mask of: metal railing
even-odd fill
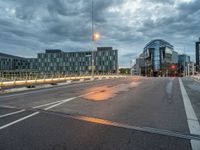
[[[19,86],[25,85],[26,86],[40,84],[51,84],[55,83],[68,81],[81,80],[88,80],[96,78],[98,79],[105,78],[114,78],[127,77],[123,75],[109,74],[98,74],[94,75],[94,76],[85,74],[77,75],[68,75],[58,74],[54,75],[50,74],[37,74],[31,75],[33,74],[28,74],[24,76],[17,76],[13,77],[11,76],[7,78],[1,76],[0,79],[0,88],[6,87]]]

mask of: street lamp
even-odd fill
[[[93,35],[93,41],[96,41],[100,39],[100,33],[96,32],[94,32]]]
[[[99,40],[100,38],[100,34],[98,32],[94,32],[94,4],[93,0],[92,1],[92,46],[93,44],[92,49],[92,67],[91,65],[92,69],[91,67],[92,73],[92,79],[94,76],[94,55],[95,45],[95,41]]]

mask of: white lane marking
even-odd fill
[[[47,106],[55,104],[63,101],[64,100],[59,100],[61,101],[57,101],[44,104],[32,107],[34,109],[35,109]]]
[[[187,122],[189,127],[190,133],[193,134],[200,135],[200,126],[198,120],[198,118],[197,118],[192,106],[191,102],[185,88],[181,79],[179,77],[179,81],[182,95],[185,109],[186,114],[187,118]],[[196,140],[191,140],[191,145],[193,150],[199,150],[200,146],[200,141]]]
[[[46,108],[43,110],[48,110],[58,106],[65,103],[75,99],[78,97],[73,97],[68,99],[62,101],[62,102],[56,104]]]
[[[13,125],[17,123],[27,119],[36,115],[40,113],[38,112],[34,112],[36,113],[33,113],[24,117],[9,123],[0,127],[0,131],[1,130],[5,128]]]
[[[27,119],[36,115],[40,113],[39,111],[36,112],[31,114],[19,119],[7,124],[0,127],[0,131],[1,130],[5,128],[13,125]],[[61,100],[63,101],[52,106],[46,108],[43,110],[48,110],[63,104],[70,101],[80,97],[86,96],[90,94],[93,94],[95,92],[89,92],[91,93],[84,94],[76,97],[68,98],[69,99]]]
[[[34,109],[35,109],[47,106],[55,104],[68,100],[68,99],[64,99],[66,100],[61,100],[57,101],[44,104],[32,107]],[[90,94],[92,94],[96,92],[91,92],[86,94],[85,94],[75,97],[76,98],[86,96]],[[68,98],[70,99],[72,98]]]
[[[23,109],[21,110],[9,113],[2,115],[0,115],[0,118],[2,118],[16,114],[20,113],[25,111],[25,109]]]
[[[16,108],[16,107],[8,105],[0,105],[1,108],[12,108],[10,109]]]

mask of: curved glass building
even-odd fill
[[[144,53],[145,65],[145,73],[146,75],[155,76],[167,76],[169,72],[169,68],[173,63],[172,56],[174,51],[172,45],[166,41],[161,39],[157,39],[150,41],[144,48],[143,55]]]

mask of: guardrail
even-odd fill
[[[99,76],[82,76],[68,77],[52,78],[41,79],[29,80],[13,81],[4,81],[0,82],[0,88],[6,87],[19,86],[24,86],[22,85],[26,86],[40,84],[46,84],[50,83],[49,84],[61,82],[77,80],[90,80],[94,79],[111,78],[117,78],[126,77],[128,76],[120,75],[103,75]]]

